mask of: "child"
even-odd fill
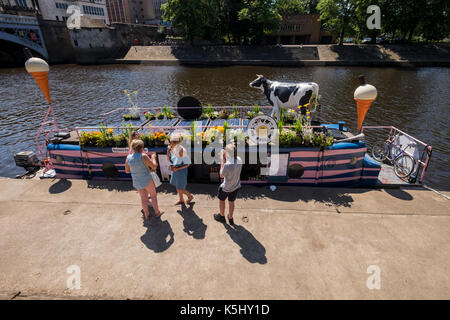
[[[242,167],[242,162],[241,158],[237,156],[237,147],[233,144],[229,144],[222,152],[222,162],[220,170],[220,177],[224,179],[223,183],[220,185],[218,194],[219,202],[220,214],[215,214],[214,219],[219,222],[225,223],[225,201],[228,197],[229,209],[228,221],[230,225],[234,226],[233,214],[234,212],[235,203],[238,191],[241,187],[240,178]]]
[[[127,154],[133,154],[134,152],[131,146],[132,146],[132,142],[135,140],[139,140],[140,138],[140,136],[138,132],[136,131],[132,131],[129,136],[129,153]]]
[[[170,182],[175,187],[179,196],[179,201],[174,204],[179,205],[185,203],[183,195],[186,195],[188,198],[186,202],[188,204],[190,204],[194,197],[191,193],[186,190],[187,182],[188,168],[190,165],[190,158],[188,157],[186,149],[180,145],[182,138],[180,135],[172,135],[170,138],[170,145],[167,150],[167,156],[168,160],[171,164],[168,169],[172,171]]]

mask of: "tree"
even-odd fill
[[[282,19],[280,14],[274,9],[273,0],[243,0],[244,7],[239,11],[238,16],[239,21],[243,23],[242,27],[243,27],[244,42],[248,43],[249,39],[251,44],[258,44],[264,42],[264,35],[278,29]]]
[[[163,19],[166,21],[171,21],[173,26],[182,33],[185,38],[191,41],[197,38],[203,38],[205,21],[204,21],[203,1],[199,0],[169,0],[161,6],[163,13]]]
[[[356,10],[358,2],[357,0],[320,0],[316,8],[320,11],[320,18],[324,23],[325,28],[331,32],[335,32],[340,34],[340,45],[342,45],[345,34],[351,24],[355,20],[354,14]]]
[[[422,17],[419,27],[419,31],[423,37],[427,40],[442,40],[450,35],[450,5],[448,0],[429,0],[426,5],[426,9]]]
[[[305,12],[305,1],[303,0],[277,0],[275,3],[275,8],[276,10],[282,17],[287,16],[301,14]]]

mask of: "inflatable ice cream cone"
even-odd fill
[[[27,72],[31,74],[37,83],[49,103],[51,102],[48,78],[49,68],[48,64],[43,60],[39,58],[33,57],[26,61],[25,67]]]
[[[358,126],[358,130],[361,130],[364,120],[369,110],[371,105],[375,100],[377,96],[377,89],[373,86],[365,83],[364,76],[360,76],[361,86],[357,88],[354,94],[354,97],[357,102]]]

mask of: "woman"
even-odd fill
[[[138,140],[140,137],[139,133],[136,131],[132,131],[129,136],[129,153],[127,154],[132,154],[134,152],[131,146],[133,141],[136,140]]]
[[[133,182],[133,187],[137,189],[141,198],[141,204],[147,221],[149,219],[148,200],[149,193],[153,204],[152,205],[155,211],[155,215],[158,217],[164,213],[159,210],[157,198],[156,189],[150,173],[149,168],[153,170],[157,169],[156,154],[153,154],[151,160],[147,155],[143,153],[144,143],[142,140],[134,140],[131,144],[134,153],[127,156],[125,167],[126,173],[131,173]]]
[[[168,169],[172,171],[170,182],[175,187],[179,196],[179,201],[173,205],[179,205],[185,203],[183,195],[186,195],[188,198],[186,202],[188,204],[190,204],[194,197],[191,193],[186,190],[187,182],[188,168],[190,165],[190,159],[187,154],[186,149],[179,143],[183,140],[180,135],[173,135],[170,139],[170,145],[167,150],[167,156],[168,160],[171,164]]]

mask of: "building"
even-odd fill
[[[152,0],[106,0],[106,3],[110,17],[111,23],[117,22],[121,23],[144,24],[153,24],[155,20],[155,12]]]
[[[155,19],[162,19],[162,15],[163,13],[161,9],[161,5],[167,2],[167,0],[153,0],[153,3],[155,15]]]
[[[106,0],[106,4],[109,16],[109,18],[111,23],[131,23],[131,16],[128,4],[128,0]]]
[[[313,44],[329,44],[335,42],[336,37],[325,30],[322,27],[319,14],[300,14],[302,15],[287,16],[283,18],[280,28],[277,32],[267,37],[267,42],[274,44],[275,43],[280,43],[286,45]]]
[[[37,0],[0,0],[0,13],[27,16],[36,16],[39,11]]]
[[[73,0],[37,0],[40,12],[43,19],[47,20],[66,21],[70,15],[67,12],[68,7],[72,5],[79,7],[83,16],[83,21],[92,20],[97,25],[101,22],[104,24],[109,24],[110,22],[105,0],[81,0],[77,1]]]

